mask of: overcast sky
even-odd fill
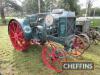
[[[82,9],[85,8],[86,8],[86,4],[87,0],[79,0],[79,3],[77,4],[80,4]],[[99,7],[100,9],[100,0],[93,0],[93,7]],[[20,6],[22,4],[18,1],[24,1],[22,0],[15,0],[17,1]]]
[[[81,8],[86,8],[86,4],[87,0],[79,0],[79,4],[81,5]],[[93,0],[93,7],[99,7],[100,9],[100,0]]]

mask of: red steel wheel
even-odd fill
[[[84,41],[81,37],[77,36],[75,36],[72,40],[72,50],[71,55],[75,56],[79,56],[83,54],[86,48],[85,46],[86,46]]]
[[[60,52],[57,52],[57,48],[52,46],[51,47],[45,46],[44,48],[43,46],[42,53],[42,59],[44,63],[48,68],[53,70],[57,72],[62,72],[62,65],[61,61],[62,59],[58,57],[62,57],[64,55]]]
[[[10,39],[12,43],[12,44],[16,50],[20,51],[24,51],[25,50],[29,47],[29,43],[28,40],[26,40],[24,36],[24,32],[22,28],[21,29],[21,25],[15,20],[11,20],[13,21],[10,21],[8,28],[8,32],[10,37]]]

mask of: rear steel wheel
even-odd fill
[[[8,28],[8,32],[10,37],[10,39],[12,43],[12,44],[16,50],[21,51],[25,50],[29,47],[29,43],[28,40],[26,40],[24,36],[24,32],[22,28],[21,29],[21,25],[15,20],[11,20],[13,21],[10,21]]]

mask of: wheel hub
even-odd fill
[[[14,38],[18,40],[18,34],[16,32],[14,35]]]

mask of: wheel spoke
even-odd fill
[[[22,32],[18,24],[16,27],[16,32],[18,33]]]
[[[18,24],[17,26],[16,24],[16,32],[18,32],[19,28]]]
[[[15,40],[17,39],[13,40],[15,48],[16,46],[17,48],[17,40]]]
[[[15,32],[15,26],[14,22],[10,23],[12,24],[13,31]]]
[[[74,40],[72,40],[73,46],[72,53],[70,53],[74,56],[78,56],[82,54],[84,52],[85,48],[85,44],[83,40],[78,36],[75,36]]]
[[[18,36],[22,36],[23,34],[23,32],[19,32],[18,35]]]
[[[22,38],[18,38],[18,40],[22,41],[23,39]]]
[[[15,39],[15,37],[10,37],[13,39]]]
[[[14,31],[10,28],[11,29],[10,32],[10,33],[14,34]]]

